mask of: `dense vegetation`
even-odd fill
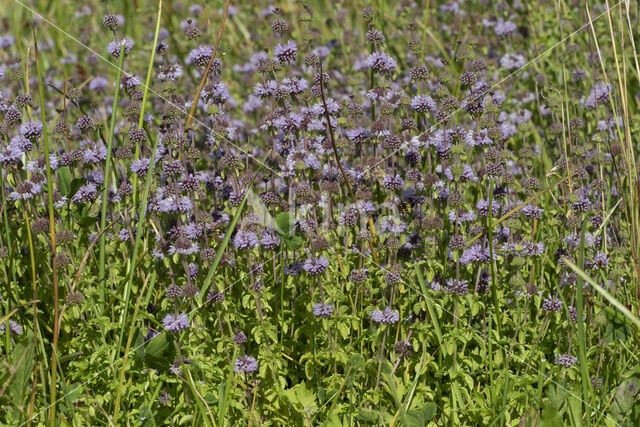
[[[638,178],[640,82],[638,12],[636,3],[585,0],[497,1],[488,0],[246,1],[136,1],[2,0],[0,30],[0,425],[453,425],[640,425],[640,352],[640,186]]]

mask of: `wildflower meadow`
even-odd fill
[[[0,0],[0,425],[15,426],[640,426],[640,185],[636,156],[640,154],[640,2],[628,0],[147,0]]]

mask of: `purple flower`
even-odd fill
[[[169,250],[169,254],[172,255],[176,254],[189,255],[197,254],[199,251],[199,246],[197,243],[185,238],[179,238],[175,243],[170,246]]]
[[[471,262],[488,262],[490,258],[490,253],[489,248],[484,249],[478,244],[465,249],[462,255],[459,260],[462,265],[467,265]]]
[[[150,166],[150,159],[148,158],[142,158],[138,160],[131,163],[130,168],[133,173],[135,173],[140,176],[146,176]]]
[[[333,306],[329,304],[318,303],[313,305],[313,315],[317,317],[320,317],[327,318],[331,316],[333,312]]]
[[[234,237],[233,242],[235,249],[252,249],[258,246],[259,242],[258,238],[255,233],[246,231],[239,231]]]
[[[121,40],[113,40],[107,47],[107,52],[115,58],[117,59],[119,57],[121,48]],[[124,47],[124,52],[125,56],[128,56],[130,52],[134,45],[134,41],[125,38],[124,41],[125,46]]]
[[[289,39],[286,44],[279,44],[274,48],[274,54],[277,58],[279,62],[284,63],[290,63],[295,61],[297,53],[297,46],[295,42]]]
[[[549,296],[543,300],[542,306],[545,311],[552,312],[560,312],[562,308],[562,302],[559,298],[550,296]]]
[[[530,205],[525,205],[520,211],[522,215],[528,218],[533,219],[541,219],[544,211],[544,209],[538,208],[534,206],[529,204]]]
[[[280,243],[280,239],[276,236],[266,233],[265,232],[260,240],[260,244],[266,249],[273,249],[277,247]]]
[[[383,188],[390,190],[400,190],[404,188],[404,182],[402,178],[399,174],[387,174],[383,180]]]
[[[303,269],[303,264],[299,261],[295,261],[290,264],[285,266],[284,269],[284,274],[292,276],[298,276],[301,272]]]
[[[222,82],[218,82],[207,85],[204,89],[203,94],[204,99],[208,102],[215,104],[224,104],[231,96],[229,91],[226,85]]]
[[[361,143],[367,140],[371,136],[371,132],[367,129],[361,128],[351,129],[347,130],[346,134],[348,139],[355,143]]]
[[[107,150],[103,143],[96,143],[89,141],[82,144],[82,148],[85,150],[83,154],[83,163],[88,164],[95,164],[105,160],[107,155]]]
[[[73,203],[77,203],[84,202],[92,200],[96,198],[98,194],[97,188],[95,184],[91,182],[81,186],[71,200]]]
[[[476,205],[477,210],[479,216],[489,216],[489,200],[479,200]],[[499,203],[494,200],[492,200],[491,206],[492,216],[496,216],[499,211]]]
[[[605,104],[609,102],[610,94],[612,90],[612,86],[607,84],[603,82],[597,82],[593,87],[587,97],[581,99],[581,104],[584,103],[585,110],[595,109],[597,105],[601,105]]]
[[[258,363],[254,357],[244,355],[246,356],[241,356],[236,359],[234,368],[234,372],[242,374],[245,373],[252,373],[258,371]]]
[[[376,51],[370,55],[366,58],[365,63],[368,67],[375,71],[382,73],[390,73],[394,71],[397,66],[396,60],[386,54],[382,52]]]
[[[397,218],[391,217],[386,217],[381,222],[381,231],[396,234],[402,233],[406,230],[407,226],[406,224]]]
[[[447,279],[446,283],[446,287],[445,289],[447,293],[459,295],[464,295],[468,293],[468,281],[463,279],[461,280],[451,279]]]
[[[503,21],[501,18],[498,23],[497,22],[494,28],[494,31],[497,36],[502,37],[515,33],[517,30],[517,25],[510,21]]]
[[[172,82],[179,79],[183,75],[183,71],[182,67],[178,64],[171,64],[166,66],[161,66],[157,76],[159,81],[164,82]]]
[[[371,319],[374,323],[387,324],[392,324],[397,323],[400,317],[398,311],[391,309],[391,307],[387,307],[382,311],[377,309],[372,311],[370,314]]]
[[[569,354],[556,354],[555,357],[555,363],[556,365],[560,365],[566,367],[570,367],[577,362],[577,357]]]
[[[0,164],[6,165],[13,164],[17,164],[21,161],[21,157],[24,152],[23,144],[22,140],[31,142],[25,138],[21,136],[14,136],[6,147],[4,147],[0,153]]]
[[[591,262],[592,268],[599,269],[603,269],[607,267],[609,263],[609,260],[607,255],[603,252],[599,252],[592,258]]]
[[[432,98],[426,95],[418,95],[411,99],[411,106],[415,111],[420,113],[429,112],[434,112],[436,109],[436,105]]]
[[[187,57],[186,62],[188,64],[194,64],[198,66],[207,66],[210,59],[213,54],[213,49],[209,46],[204,45],[195,48],[190,51]]]
[[[130,237],[128,230],[123,228],[119,233],[118,235],[118,239],[124,242],[129,241]]]
[[[16,335],[22,335],[23,331],[23,329],[21,325],[16,322],[12,320],[8,321],[9,328],[9,332]],[[0,335],[4,335],[6,328],[6,323],[2,323],[4,324],[0,324]]]
[[[89,89],[95,91],[100,92],[105,90],[108,86],[108,80],[105,78],[98,76],[94,78],[93,78],[89,84]]]
[[[500,65],[508,70],[520,68],[524,66],[526,62],[524,57],[522,55],[511,53],[506,53],[500,60]]]
[[[9,48],[10,47],[14,44],[14,37],[10,35],[5,35],[0,37],[0,48],[5,49]]]
[[[39,121],[28,121],[23,123],[20,127],[20,133],[26,138],[31,140],[42,136],[43,132],[43,124]]]
[[[185,313],[181,313],[176,315],[168,314],[164,317],[162,322],[165,329],[171,332],[179,332],[186,329],[190,326],[190,322],[188,317]]]
[[[538,256],[544,254],[544,243],[540,242],[539,243],[524,241],[522,244],[523,248],[521,252],[523,256]]]
[[[312,276],[319,275],[325,271],[329,264],[328,260],[322,256],[318,258],[308,258],[305,262],[303,267],[306,272]]]

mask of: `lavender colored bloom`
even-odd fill
[[[12,320],[8,321],[9,328],[9,332],[12,334],[18,335],[22,335],[23,331],[23,329],[21,325],[16,322]],[[4,334],[6,330],[6,322],[1,324],[0,325],[0,335]]]
[[[200,251],[199,246],[197,243],[185,238],[179,238],[175,243],[170,246],[169,250],[169,254],[172,255],[176,254],[189,255],[197,254]]]
[[[158,212],[173,213],[185,213],[191,211],[193,208],[193,204],[190,198],[186,196],[180,197],[172,195],[166,198],[157,201],[157,206],[156,208]]]
[[[26,138],[32,140],[42,136],[43,132],[43,124],[39,121],[28,121],[23,123],[20,127],[20,133]]]
[[[435,112],[437,108],[435,103],[432,98],[426,95],[417,95],[411,99],[411,107],[417,112],[423,113],[426,112]]]
[[[386,54],[382,52],[376,51],[370,55],[366,58],[365,63],[369,68],[375,71],[382,73],[390,73],[394,71],[397,66],[396,60]]]
[[[478,146],[484,146],[493,145],[493,141],[489,138],[487,129],[481,129],[479,132],[469,131],[465,137],[465,141],[466,145],[471,147]]]
[[[235,249],[252,249],[258,246],[259,242],[258,238],[255,233],[246,231],[239,231],[234,237],[233,242]]]
[[[188,55],[186,61],[187,64],[193,64],[199,66],[207,66],[210,59],[213,54],[213,50],[210,46],[202,45],[204,46],[199,46],[191,50]]]
[[[610,94],[612,91],[613,86],[607,84],[603,82],[597,82],[595,84],[586,98],[583,97],[580,102],[584,104],[584,108],[587,110],[595,109],[599,105],[607,104],[609,102]]]
[[[599,269],[603,269],[607,267],[609,263],[609,261],[608,257],[605,253],[600,251],[591,259],[591,264],[592,268]]]
[[[461,280],[451,279],[447,279],[446,283],[446,287],[445,289],[447,293],[459,295],[464,295],[468,293],[468,281],[463,279]]]
[[[304,79],[298,79],[292,78],[294,79],[285,78],[282,82],[282,86],[286,88],[290,94],[295,95],[301,94],[308,89],[309,83]]]
[[[407,226],[405,223],[396,218],[392,217],[385,217],[381,222],[381,231],[396,234],[402,233],[406,230]]]
[[[573,306],[569,305],[568,308],[569,313],[568,318],[575,323],[577,322],[578,318],[577,313],[577,309]],[[586,319],[586,315],[587,314],[583,313],[583,320]]]
[[[308,258],[305,262],[303,266],[304,270],[309,274],[313,276],[319,275],[325,271],[329,264],[328,260],[322,256],[318,258]]]
[[[133,173],[135,173],[140,176],[146,176],[150,166],[150,159],[148,158],[142,158],[138,160],[131,163],[130,168]]]
[[[333,306],[329,304],[326,304],[318,303],[313,305],[313,315],[317,317],[320,317],[327,318],[331,316],[333,312]]]
[[[511,53],[506,53],[500,60],[500,65],[508,70],[520,68],[524,66],[526,62],[524,57],[522,55]]]
[[[542,305],[543,309],[549,312],[557,312],[561,311],[562,307],[562,302],[559,298],[550,296],[548,296],[548,297],[544,299]]]
[[[74,203],[86,202],[93,200],[97,197],[98,193],[97,187],[94,183],[90,182],[81,186],[71,200]]]
[[[107,149],[105,145],[100,142],[98,143],[87,141],[81,144],[84,150],[83,155],[83,163],[88,164],[95,164],[100,162],[106,160],[107,153]]]
[[[302,272],[303,268],[303,264],[299,261],[295,261],[290,264],[285,266],[284,269],[284,274],[292,276],[297,276]]]
[[[183,71],[182,67],[178,64],[171,64],[166,66],[161,66],[157,76],[159,81],[164,82],[172,82],[178,80],[183,75]]]
[[[391,307],[387,307],[382,311],[377,309],[372,311],[370,315],[371,320],[375,323],[386,324],[392,324],[397,323],[400,317],[398,311],[391,309]]]
[[[231,96],[229,91],[226,85],[222,82],[216,82],[218,83],[213,83],[206,86],[203,91],[203,98],[208,102],[214,104],[224,104]]]
[[[123,228],[119,233],[118,235],[118,239],[124,242],[126,242],[130,240],[130,236],[128,230]]]
[[[390,190],[400,190],[404,188],[404,182],[402,178],[399,174],[387,174],[383,180],[383,188]]]
[[[280,239],[277,236],[265,233],[260,240],[260,244],[266,249],[273,249],[277,247],[280,243]]]
[[[14,137],[6,147],[4,147],[0,153],[0,164],[6,165],[13,164],[18,164],[21,160],[22,155],[25,150],[21,147],[22,143],[15,139],[18,137]],[[21,136],[19,137],[27,141],[24,137]]]
[[[463,170],[462,174],[460,176],[460,180],[463,182],[477,182],[478,178],[473,169],[470,165],[465,164]],[[444,172],[445,177],[451,181],[454,181],[454,176],[452,172],[450,167],[447,167]]]
[[[274,50],[274,54],[280,63],[290,63],[295,61],[297,53],[297,46],[295,42],[289,39],[286,44],[278,44]]]
[[[234,372],[242,374],[245,373],[252,373],[258,371],[258,363],[254,357],[244,355],[246,356],[241,356],[236,359],[234,368]]]
[[[0,48],[2,49],[6,49],[10,47],[14,44],[14,37],[10,35],[3,35],[5,36],[0,36]]]
[[[489,216],[489,201],[484,199],[478,201],[476,205],[477,210],[479,216]],[[498,215],[500,204],[493,199],[491,205],[492,216],[496,217],[497,213]]]
[[[566,367],[570,367],[574,364],[576,363],[578,358],[569,354],[556,354],[555,357],[555,363],[556,365],[560,365]]]
[[[528,204],[530,205],[525,205],[520,211],[522,215],[528,218],[533,219],[541,219],[544,211],[544,209],[538,208],[533,205]]]
[[[121,40],[113,40],[107,47],[107,52],[115,58],[117,59],[119,57],[121,48]],[[124,38],[124,52],[125,56],[128,56],[130,52],[134,45],[134,41],[129,39]]]
[[[502,37],[515,33],[517,30],[517,25],[510,21],[504,21],[501,19],[494,25],[494,31],[497,36]]]
[[[367,140],[371,136],[371,132],[367,129],[361,128],[351,129],[347,130],[346,134],[348,139],[355,143],[361,143]]]
[[[262,106],[262,102],[260,98],[252,94],[250,94],[247,99],[243,107],[243,112],[248,114],[252,113]]]
[[[543,254],[545,248],[542,242],[537,243],[533,242],[525,241],[522,244],[523,248],[521,254],[525,256],[538,256]]]
[[[179,332],[186,329],[190,326],[190,322],[188,317],[186,313],[181,313],[176,315],[168,314],[164,317],[162,322],[165,329],[171,332]]]
[[[89,89],[97,92],[101,92],[107,89],[108,85],[108,81],[107,79],[103,77],[98,76],[94,78],[93,78],[89,84]]]
[[[472,262],[488,262],[490,258],[489,248],[484,249],[478,244],[465,249],[462,255],[459,260],[462,265],[467,265]]]

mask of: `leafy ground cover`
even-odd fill
[[[640,67],[637,55],[639,6],[629,1],[542,0],[538,2],[473,0],[325,1],[87,1],[3,0],[0,24],[0,365],[0,423],[4,425],[321,425],[334,426],[519,425],[636,425],[640,423],[638,350],[640,326],[640,187],[637,168]]]

